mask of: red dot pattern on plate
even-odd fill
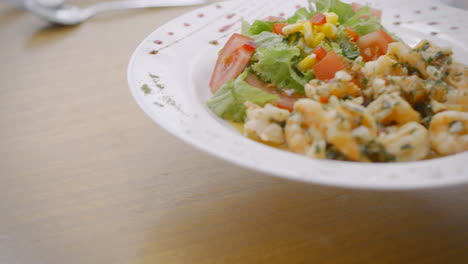
[[[217,3],[216,8],[218,8],[218,9],[222,8],[222,6],[218,4]]]
[[[435,36],[436,34],[437,36],[438,32],[430,32],[430,34]]]
[[[417,14],[421,14],[422,13],[421,10],[415,10],[414,13]]]
[[[228,19],[234,18],[233,17],[237,14],[231,13],[233,14],[229,14],[225,17]]]
[[[394,16],[394,18],[398,18],[397,19],[401,17],[398,13],[397,15]]]
[[[219,44],[217,40],[213,40],[208,42],[210,43],[208,44],[217,45]]]
[[[435,25],[439,24],[439,23],[435,21],[431,21],[426,24],[431,25]]]
[[[450,30],[456,30],[460,28],[457,26],[452,26],[451,25]]]
[[[175,35],[174,34],[174,32],[168,32],[167,34],[171,36]]]
[[[154,55],[158,53],[158,51],[156,50],[151,50],[149,53],[149,54]]]
[[[152,42],[158,45],[161,45],[163,42],[160,40],[155,40]]]
[[[284,14],[286,13],[283,12],[279,13],[280,18],[281,17],[284,17],[286,15]]]
[[[200,18],[203,18],[204,16],[204,14],[203,13],[199,13],[197,16]]]
[[[184,27],[189,27],[190,25],[190,24],[186,22],[182,25],[184,25]]]
[[[297,8],[295,9],[299,9],[303,7],[299,4],[298,3],[295,7]]]
[[[231,28],[234,24],[228,24],[230,25],[226,25],[220,28],[219,31],[220,32],[225,32]]]
[[[438,9],[438,7],[436,6],[432,6],[431,9],[432,10],[434,11]]]

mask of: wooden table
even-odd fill
[[[87,263],[237,263],[468,263],[468,186],[457,186],[444,189],[397,192],[382,192],[333,188],[288,181],[240,168],[199,151],[175,138],[152,122],[137,106],[127,89],[126,68],[132,51],[146,35],[165,22],[193,9],[193,7],[144,10],[97,17],[80,26],[63,28],[50,26],[40,19],[2,2],[0,6],[0,121],[0,263],[62,264]]]

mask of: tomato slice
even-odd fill
[[[327,52],[322,46],[318,46],[311,52],[316,55],[316,59],[317,61],[321,61],[327,54]]]
[[[241,74],[248,63],[255,49],[255,43],[250,37],[235,33],[229,39],[221,51],[219,55],[209,83],[211,90],[214,93],[227,82],[237,77]]]
[[[305,97],[297,94],[293,95],[288,95],[275,87],[273,84],[269,84],[265,83],[258,78],[255,74],[250,73],[246,78],[245,81],[252,86],[259,88],[269,93],[279,96],[279,99],[276,101],[277,107],[291,111],[293,110],[294,103],[299,99]]]
[[[387,33],[383,30],[379,30],[359,37],[357,44],[360,49],[360,53],[365,62],[375,60],[382,55],[386,54],[388,46],[390,43],[394,42],[393,38]]]
[[[256,51],[255,50],[257,46],[257,44],[252,40],[248,40],[242,47],[242,49],[246,50],[250,52]]]
[[[354,29],[350,27],[346,27],[345,30],[345,32],[351,41],[355,42],[358,41],[359,37],[359,35]]]
[[[317,13],[317,14],[313,16],[310,20],[310,22],[314,25],[321,25],[326,23],[326,17],[325,15],[321,13]]]
[[[381,19],[382,13],[383,12],[379,9],[374,8],[370,8],[370,12],[371,16],[377,17],[377,18]],[[353,11],[356,12],[362,8],[367,6],[358,3],[352,2],[351,6],[352,6]],[[360,18],[366,18],[366,16],[364,16]]]
[[[316,78],[317,78],[323,81],[326,81],[334,78],[336,72],[337,72],[346,68],[343,62],[343,58],[335,53],[334,51],[331,51],[327,53],[327,54],[323,59],[313,66],[314,74],[315,72]]]
[[[282,32],[283,28],[289,24],[286,23],[275,23],[273,26],[273,33],[280,35],[286,36],[284,35],[287,35]]]

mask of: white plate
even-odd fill
[[[316,160],[267,146],[244,137],[226,122],[217,117],[204,104],[211,95],[208,84],[218,52],[230,34],[239,30],[241,18],[251,21],[269,16],[291,16],[299,6],[306,6],[306,1],[263,0],[249,1],[237,0],[211,5],[194,11],[172,20],[149,35],[135,50],[128,67],[128,80],[131,92],[142,109],[157,123],[182,140],[218,157],[245,167],[281,177],[307,182],[347,187],[383,189],[405,189],[440,186],[460,183],[468,181],[468,152],[443,158],[408,163],[374,164]],[[414,45],[420,40],[426,38],[440,45],[451,46],[455,53],[455,59],[468,63],[468,51],[465,43],[468,43],[468,35],[464,28],[468,25],[468,13],[463,11],[445,6],[435,1],[416,0],[406,1],[372,1],[372,5],[384,10],[383,23],[389,30],[395,32],[410,45]]]

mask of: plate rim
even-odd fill
[[[151,120],[168,132],[184,142],[196,148],[217,158],[260,173],[270,175],[281,178],[308,183],[345,188],[373,190],[408,190],[434,188],[441,188],[466,183],[468,182],[468,177],[461,177],[449,176],[431,180],[426,180],[416,183],[409,183],[401,180],[392,182],[386,180],[370,181],[366,182],[362,177],[360,181],[351,181],[340,176],[331,178],[325,180],[320,177],[308,177],[307,179],[289,174],[284,174],[268,168],[259,168],[250,163],[246,163],[241,159],[235,157],[229,153],[217,152],[212,148],[198,141],[192,137],[168,126],[164,122],[160,122],[158,117],[154,115],[144,101],[140,98],[141,94],[134,78],[132,70],[140,51],[151,38],[164,28],[185,16],[199,12],[207,7],[222,3],[229,2],[224,1],[198,8],[178,16],[161,25],[145,37],[134,50],[130,58],[127,68],[127,80],[130,92],[132,96],[139,106]],[[467,152],[445,157],[429,160],[405,163],[377,163],[367,164],[359,163],[359,167],[369,165],[376,168],[380,168],[400,166],[410,166],[414,164],[425,164],[434,163],[434,161],[440,162],[455,156],[468,156]],[[351,162],[347,162],[323,160],[318,162],[336,163],[353,166],[357,164]],[[300,155],[293,153],[288,153],[297,156],[297,158],[305,158]]]

